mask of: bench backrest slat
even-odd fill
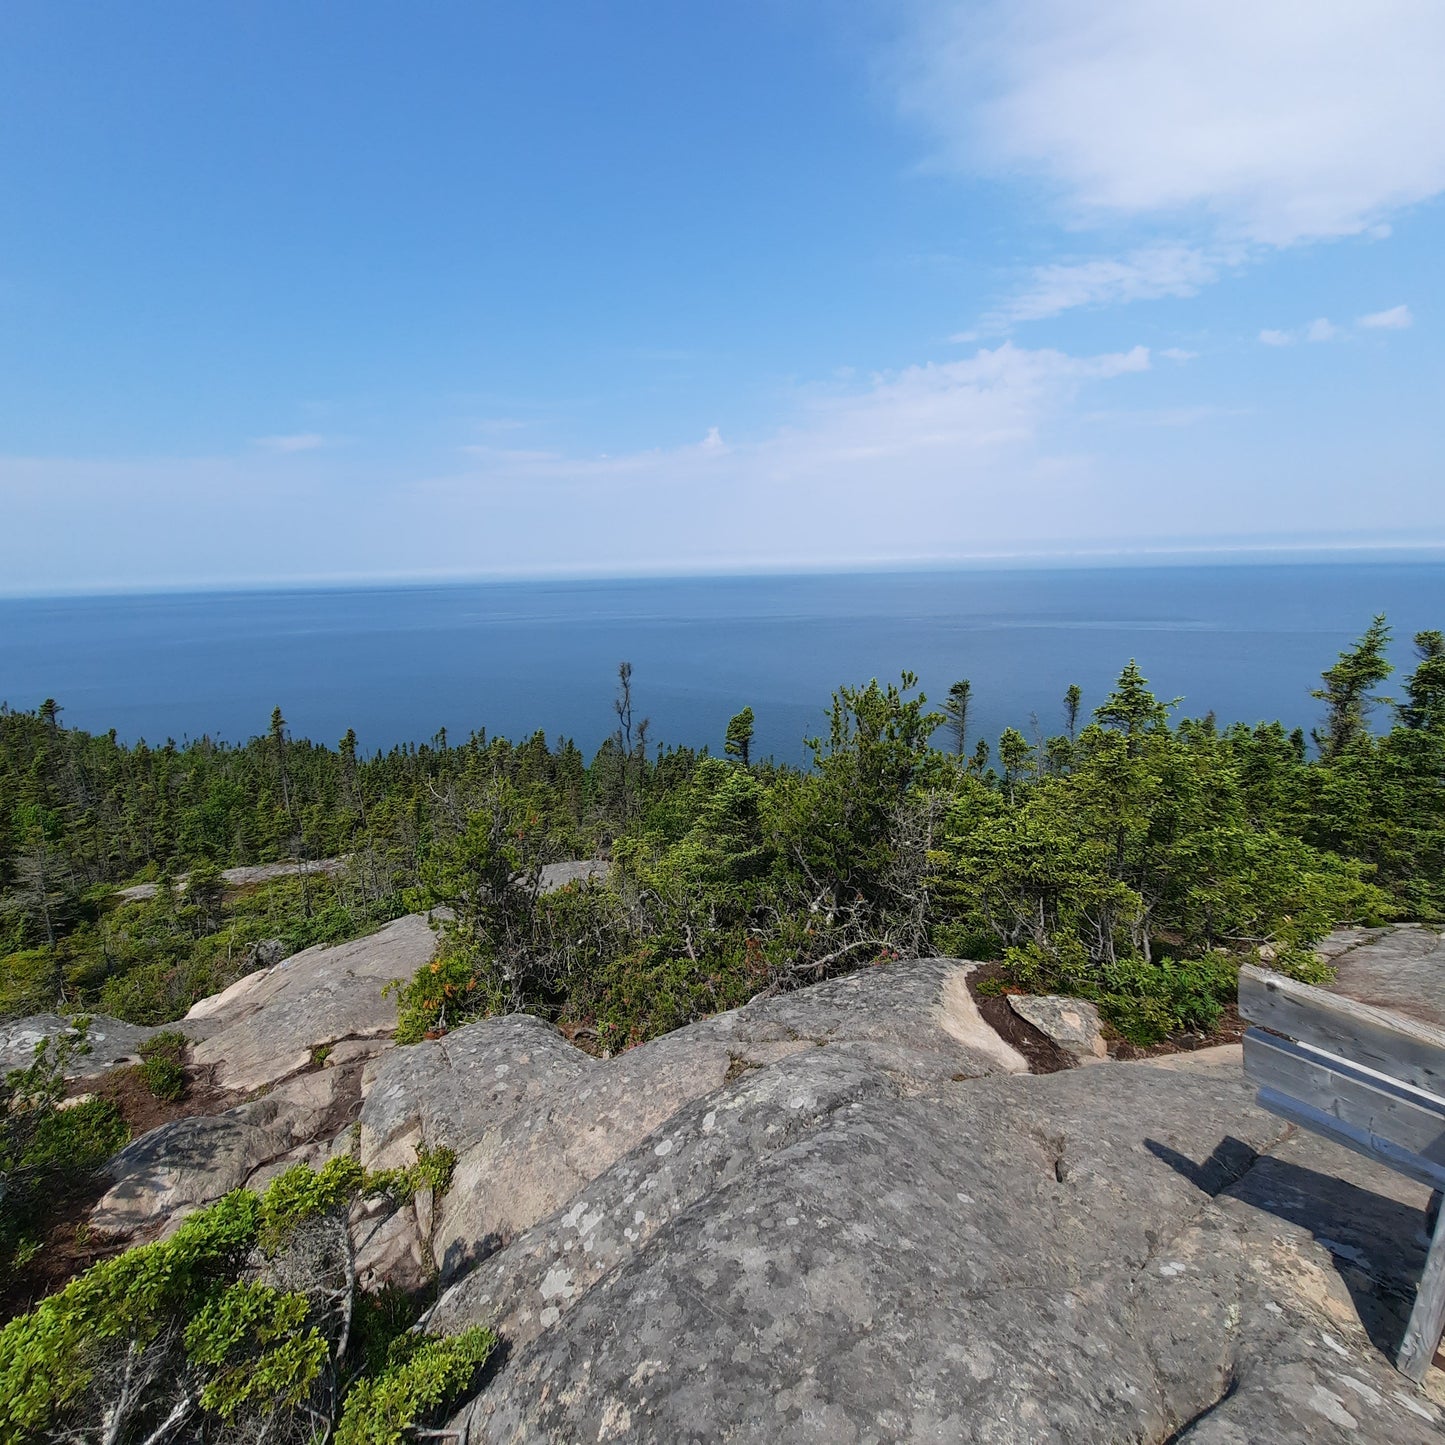
[[[1445,1190],[1445,1167],[1433,1165],[1419,1156],[1344,1122],[1332,1114],[1299,1101],[1266,1086],[1259,1089],[1257,1102],[1262,1108],[1294,1124],[1331,1140],[1432,1190]]]
[[[1247,1021],[1445,1098],[1445,1030],[1343,997],[1266,970],[1246,965],[1240,972],[1239,1010]]]
[[[1445,1033],[1428,1025],[1248,965],[1240,971],[1239,1013],[1253,1024],[1243,1039],[1244,1073],[1259,1085],[1259,1105],[1438,1191],[1445,1191]],[[1437,1221],[1411,1315],[1396,1358],[1397,1367],[1411,1380],[1422,1384],[1445,1326],[1445,1215]]]
[[[1263,1088],[1298,1101],[1336,1119],[1370,1139],[1377,1139],[1420,1157],[1429,1164],[1445,1169],[1445,1100],[1367,1070],[1312,1047],[1251,1029],[1244,1038],[1244,1066],[1246,1075]]]

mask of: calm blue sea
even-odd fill
[[[366,750],[429,738],[443,725],[455,741],[477,728],[517,737],[539,730],[573,737],[590,752],[611,729],[617,664],[632,662],[637,713],[650,716],[655,740],[720,747],[727,718],[746,704],[756,709],[759,751],[797,762],[836,685],[914,670],[934,700],[962,676],[972,680],[978,729],[993,737],[1005,725],[1059,729],[1065,688],[1077,681],[1092,708],[1132,656],[1164,697],[1183,696],[1183,712],[1309,726],[1318,720],[1317,675],[1382,610],[1396,628],[1396,662],[1408,664],[1412,632],[1445,625],[1445,562],[1186,566],[614,581],[524,582],[331,590],[0,600],[0,700],[27,709],[53,695],[70,725],[159,742],[205,734],[237,742],[265,729],[273,705],[281,706],[294,734],[332,743],[353,726]]]

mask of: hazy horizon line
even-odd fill
[[[1413,562],[1445,561],[1445,541],[1370,541],[1350,542],[1256,542],[1191,546],[1162,545],[1126,548],[1082,548],[1050,552],[1019,550],[929,557],[779,562],[730,561],[682,569],[667,564],[457,572],[330,573],[270,578],[189,579],[184,581],[128,584],[108,580],[94,585],[11,590],[0,584],[0,601],[86,598],[240,594],[337,590],[375,591],[427,587],[562,582],[595,582],[724,580],[754,577],[813,577],[953,572],[967,570],[1080,570],[1116,566],[1316,564],[1334,562],[1400,561]]]

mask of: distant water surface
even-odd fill
[[[978,731],[994,738],[1005,725],[1059,730],[1065,688],[1080,683],[1088,709],[1099,704],[1122,665],[1134,656],[1161,697],[1183,696],[1182,712],[1250,722],[1268,718],[1308,727],[1318,720],[1318,674],[1381,611],[1396,631],[1395,661],[1408,667],[1412,632],[1445,625],[1445,562],[1239,565],[506,583],[232,593],[0,600],[0,700],[27,710],[53,695],[69,725],[155,742],[205,735],[237,742],[265,729],[273,706],[280,705],[294,734],[333,743],[352,726],[366,750],[427,739],[444,725],[453,741],[480,727],[492,734],[573,736],[589,753],[614,726],[611,706],[619,660],[632,661],[636,712],[651,717],[654,740],[720,747],[727,718],[746,704],[756,709],[758,750],[799,762],[835,686],[912,669],[935,702],[957,678],[972,679]]]

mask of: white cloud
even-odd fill
[[[1369,329],[1405,329],[1413,326],[1413,316],[1408,306],[1403,304],[1386,310],[1359,317],[1359,326]]]
[[[201,585],[267,579],[587,572],[683,572],[701,568],[838,566],[988,555],[1087,552],[1162,540],[1204,543],[1219,539],[1220,519],[1248,515],[1255,534],[1297,534],[1299,486],[1278,483],[1294,465],[1318,525],[1358,535],[1362,518],[1354,438],[1376,429],[1350,424],[1303,439],[1317,454],[1299,457],[1260,447],[1256,429],[1231,439],[1228,413],[1188,402],[1159,408],[1145,347],[1085,357],[1007,343],[956,361],[828,382],[793,394],[783,425],[754,438],[709,428],[686,444],[605,456],[480,445],[439,475],[362,454],[338,466],[339,452],[325,449],[293,457],[253,449],[238,457],[112,460],[0,457],[0,495],[10,527],[0,529],[0,578],[10,592],[75,587]],[[1405,458],[1369,496],[1370,526],[1401,529],[1428,512],[1436,470]],[[1168,442],[1172,428],[1195,427],[1188,448]]]
[[[546,512],[551,565],[587,566],[606,556],[615,565],[671,568],[730,563],[845,562],[960,552],[1043,528],[1069,528],[1091,514],[1092,463],[1053,436],[1075,416],[1074,399],[1082,389],[1149,370],[1148,348],[1085,357],[1006,343],[955,362],[914,366],[856,381],[839,381],[798,391],[785,424],[759,439],[726,441],[715,427],[701,441],[604,457],[476,448],[476,467],[464,475],[437,477],[419,486],[418,514],[449,517],[448,531],[465,533],[469,518],[490,538],[518,536],[521,519]],[[646,532],[617,533],[627,517],[658,519]]]
[[[990,318],[988,325],[996,326],[1051,317],[1074,307],[1124,303],[1137,300],[1193,296],[1204,286],[1217,279],[1226,257],[1186,245],[1158,245],[1136,250],[1120,258],[1103,258],[1080,262],[1052,264],[1036,268],[1022,291]]]
[[[973,171],[1042,176],[1053,184],[1069,215],[1078,221],[1182,217],[1207,220],[1209,232],[1230,241],[1278,246],[1369,231],[1389,212],[1437,194],[1445,187],[1445,11],[1439,0],[1270,0],[1113,0],[1107,5],[1081,5],[1075,0],[921,0],[893,76],[904,109],[922,118],[936,137],[939,162]]]
[[[286,454],[317,450],[327,445],[327,438],[317,433],[301,433],[303,434],[275,435],[256,438],[254,444],[268,451]]]
[[[1184,364],[1197,358],[1199,354],[1193,351],[1176,347],[1164,348],[1159,352],[1160,356],[1178,364]]]
[[[324,451],[295,459],[253,454],[245,458],[98,462],[0,457],[0,493],[15,527],[0,530],[0,574],[16,589],[124,582],[138,576],[149,584],[234,578],[241,564],[254,576],[315,575],[337,565],[356,573],[686,570],[701,566],[834,564],[968,554],[1002,545],[1036,547],[1043,538],[1065,546],[1136,521],[1135,511],[1101,504],[1101,495],[1118,480],[1068,440],[1081,393],[1149,370],[1148,348],[1082,356],[1006,343],[959,360],[823,384],[794,393],[785,424],[756,439],[726,440],[717,426],[690,444],[607,456],[474,445],[459,472],[417,480],[367,467],[362,476],[335,468]],[[76,508],[92,517],[124,572],[102,573],[68,523]],[[172,518],[188,545],[175,547],[176,529],[151,526],[156,507]],[[240,513],[223,510],[242,493],[255,501]]]
[[[1320,317],[1298,330],[1265,329],[1259,332],[1258,340],[1267,346],[1282,347],[1292,345],[1300,341],[1319,343],[1331,341],[1341,335],[1341,329],[1326,318]]]

